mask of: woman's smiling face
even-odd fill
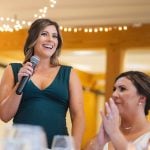
[[[36,43],[34,47],[34,53],[35,55],[47,57],[47,56],[50,57],[54,54],[57,48],[58,44],[58,34],[55,26],[54,25],[50,25],[46,27],[40,32],[40,33],[37,39]]]

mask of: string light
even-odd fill
[[[102,32],[103,31],[103,27],[99,27],[99,31]]]
[[[106,26],[104,29],[105,32],[108,32],[108,28]]]
[[[109,32],[115,30],[121,31],[125,31],[129,29],[128,28],[125,24],[125,26],[103,26],[87,27],[76,27],[78,26],[72,27],[66,27],[60,26],[60,30],[64,32],[75,32],[73,33],[81,32],[88,33]],[[7,18],[1,17],[0,18],[0,32],[9,32],[18,31],[24,28],[28,28],[31,25],[32,21],[19,20],[15,18],[5,17]],[[49,8],[48,6],[44,6],[44,7],[39,9],[37,13],[33,15],[33,18],[45,18],[47,14]],[[49,4],[51,8],[54,8],[56,5],[56,0],[49,0]]]
[[[54,8],[56,4],[56,0],[50,0],[50,7],[53,8]]]
[[[123,30],[127,30],[129,28],[127,26],[123,26]]]
[[[113,26],[109,27],[103,26],[105,27],[100,26],[99,28],[99,26],[95,27],[64,27],[60,26],[60,30],[64,32],[73,32],[75,33],[83,31],[83,32],[87,33],[91,33],[95,32],[93,33],[104,32],[109,32],[115,30],[121,31],[125,31],[129,29],[128,28],[127,26],[117,26],[119,27]],[[0,32],[8,32],[19,31],[19,30],[31,25],[32,21],[18,20],[13,19],[15,18],[6,18],[0,17]],[[45,16],[46,11],[41,11],[42,13],[41,15],[35,14],[34,13],[34,18],[44,18]]]
[[[23,29],[24,26],[30,26],[31,24],[31,23],[29,20],[28,22],[24,20],[15,20],[17,19],[6,17],[8,18],[0,17],[0,32],[7,32],[20,31],[18,30]]]
[[[65,27],[60,26],[60,30],[64,32],[76,32],[74,33],[83,31],[85,33],[92,33],[105,32],[109,32],[114,30],[121,31],[125,31],[129,28],[126,26],[117,26],[119,27],[115,26],[107,27],[106,26],[102,27],[103,26],[99,27],[98,26],[96,27],[67,27],[69,28]]]
[[[98,29],[96,28],[94,28],[94,32],[98,32]]]
[[[34,14],[34,18],[42,18],[46,17],[47,11],[48,11],[48,7],[46,6],[42,7],[44,8],[39,9],[38,13]]]

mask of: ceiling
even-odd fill
[[[17,19],[19,20],[32,21],[35,19],[34,14],[40,15],[42,14],[38,11],[46,6],[47,8],[47,12],[45,13],[46,17],[50,18],[58,22],[60,25],[65,26],[72,26],[93,25],[97,25],[120,24],[137,24],[150,23],[150,1],[148,0],[35,0],[37,1],[29,0],[1,0],[0,11],[0,17],[4,17],[6,19],[7,17]],[[56,3],[52,9],[50,6],[52,3],[52,1],[56,1]]]

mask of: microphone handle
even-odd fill
[[[31,76],[23,76],[17,88],[16,93],[17,95],[21,95],[24,88],[30,77]]]

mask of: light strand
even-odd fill
[[[60,26],[60,30],[64,32],[72,32],[76,33],[77,32],[82,32],[80,31],[87,33],[92,33],[105,32],[109,32],[115,30],[121,31],[125,31],[128,30],[128,26],[126,25],[119,26],[121,25],[117,26],[110,26],[106,27],[108,26],[103,26],[89,27],[66,27]]]
[[[23,29],[24,26],[30,26],[32,22],[31,21],[19,20],[12,18],[6,17],[8,18],[0,17],[0,32],[7,32],[20,31],[18,30]]]

